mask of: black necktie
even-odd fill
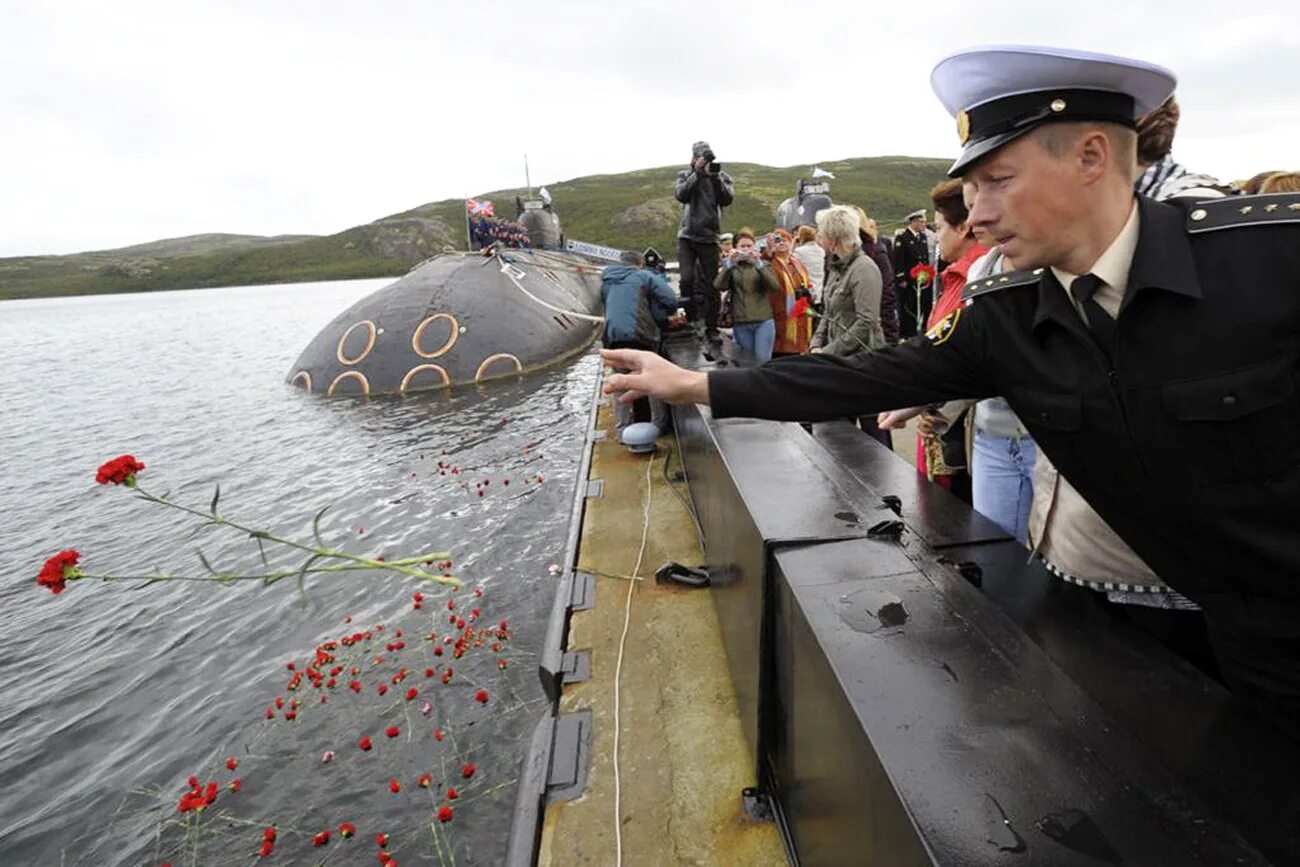
[[[1093,274],[1086,274],[1075,279],[1072,283],[1069,290],[1074,299],[1080,304],[1091,332],[1103,351],[1110,354],[1116,320],[1108,314],[1095,298],[1095,294],[1102,284],[1102,280]]]

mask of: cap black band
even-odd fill
[[[969,134],[967,144],[1050,121],[1101,121],[1117,123],[1135,129],[1134,100],[1131,95],[1110,91],[1083,89],[1060,89],[1013,95],[994,100],[968,110]]]

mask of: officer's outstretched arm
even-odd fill
[[[916,406],[959,398],[983,398],[998,394],[988,353],[989,343],[978,305],[959,309],[924,337],[845,359],[823,355],[782,358],[754,368],[716,370],[709,373],[707,393],[714,417],[738,416],[787,421],[817,421],[875,413],[903,406]]]

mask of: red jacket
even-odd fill
[[[988,248],[976,243],[957,261],[947,266],[938,277],[942,285],[941,292],[934,304],[926,324],[927,330],[933,327],[945,317],[961,306],[961,291],[966,283],[969,270],[976,260],[988,252]]]

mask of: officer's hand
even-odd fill
[[[706,161],[703,156],[698,156],[693,158],[691,164],[692,169],[696,171],[702,171],[706,165]]]
[[[925,437],[942,436],[950,426],[950,422],[941,414],[930,412],[923,412],[917,424],[918,433]]]
[[[904,428],[907,422],[924,412],[922,407],[917,407],[909,409],[882,412],[878,414],[877,425],[881,430],[899,430]]]
[[[709,403],[707,373],[684,370],[653,352],[625,349],[601,350],[602,360],[610,366],[630,370],[625,374],[614,374],[607,378],[602,390],[606,394],[617,394],[620,402],[629,403],[641,397],[652,396],[672,404],[693,403]]]

